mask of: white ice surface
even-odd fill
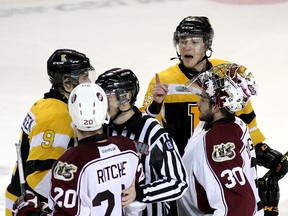
[[[237,4],[232,0],[235,4],[218,3],[214,0],[96,0],[92,1],[78,0],[0,0],[0,67],[1,71],[0,98],[0,149],[0,213],[4,216],[5,189],[9,182],[11,174],[16,158],[16,153],[14,144],[19,138],[20,126],[30,106],[46,92],[50,87],[46,72],[46,61],[53,51],[59,48],[72,48],[85,53],[91,60],[93,65],[96,69],[96,76],[108,69],[115,67],[123,67],[132,69],[137,75],[140,81],[140,90],[137,105],[141,105],[148,83],[154,74],[177,62],[169,60],[176,55],[172,42],[172,36],[175,28],[182,19],[189,15],[203,15],[209,17],[214,28],[215,34],[213,45],[214,52],[212,57],[226,59],[244,65],[253,72],[260,86],[260,95],[252,99],[253,105],[257,115],[258,125],[267,138],[267,143],[272,147],[284,153],[288,150],[287,131],[288,114],[287,109],[288,100],[287,91],[288,72],[286,67],[288,42],[288,2],[269,4],[250,4],[254,1],[243,1],[247,4]],[[281,190],[280,211],[281,216],[288,215],[288,176],[280,181]],[[260,176],[265,173],[266,169],[259,169]],[[265,0],[269,3],[278,1]]]

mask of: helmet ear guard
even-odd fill
[[[202,87],[212,100],[219,108],[223,108],[227,109],[231,114],[242,109],[245,107],[251,95],[256,95],[257,92],[255,87],[256,85],[255,80],[251,81],[253,76],[250,72],[247,76],[245,73],[246,68],[242,66],[235,64],[223,64],[212,67],[213,68],[200,74],[186,83],[186,88],[191,92],[199,95],[199,91]],[[198,92],[194,89],[198,88]],[[253,91],[249,90],[252,89]]]

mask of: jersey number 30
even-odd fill
[[[224,185],[229,189],[234,187],[237,183],[237,181],[240,185],[244,185],[246,182],[243,172],[243,171],[240,167],[236,167],[231,170],[227,169],[225,170],[221,173],[221,177],[225,178],[227,179],[227,183]]]

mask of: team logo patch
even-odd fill
[[[149,153],[149,145],[145,143],[139,141],[133,140],[133,141],[138,152],[138,153],[146,155],[150,154]]]
[[[77,171],[77,166],[76,166],[72,164],[67,164],[65,161],[64,163],[60,161],[59,161],[56,166],[54,170],[54,175],[55,179],[63,180],[64,181],[69,181],[73,179],[74,177],[74,173],[78,172]]]
[[[66,54],[61,54],[61,62],[66,62],[67,61],[66,56]]]
[[[99,100],[100,101],[102,102],[103,100],[103,96],[99,91],[98,93],[97,91],[96,96]]]
[[[167,140],[165,143],[167,147],[168,150],[174,150],[174,149],[173,145],[171,141]]]
[[[29,112],[25,118],[22,125],[22,128],[25,133],[29,134],[32,129],[32,128],[35,124],[35,121],[36,117],[32,114],[34,113]]]
[[[147,106],[147,105],[152,103],[153,99],[153,96],[151,96],[145,95],[144,101],[144,105]]]
[[[230,142],[226,143],[227,144],[222,143],[218,145],[214,145],[213,147],[212,158],[215,162],[221,162],[229,160],[232,160],[235,156],[236,154],[234,150],[235,148],[235,144]]]
[[[175,88],[176,92],[189,92],[189,90],[184,86],[176,86]]]
[[[71,98],[71,103],[75,103],[76,99],[77,99],[77,95],[75,94],[73,94]]]

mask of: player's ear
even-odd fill
[[[213,113],[221,112],[221,110],[218,106],[214,104],[213,106],[212,104],[212,110],[215,112]]]
[[[71,78],[69,77],[65,78],[64,77],[63,84],[63,89],[64,87],[65,91],[70,92],[72,91],[74,87],[73,86],[71,82]]]
[[[127,92],[126,96],[126,100],[130,103],[132,96],[132,92]]]

